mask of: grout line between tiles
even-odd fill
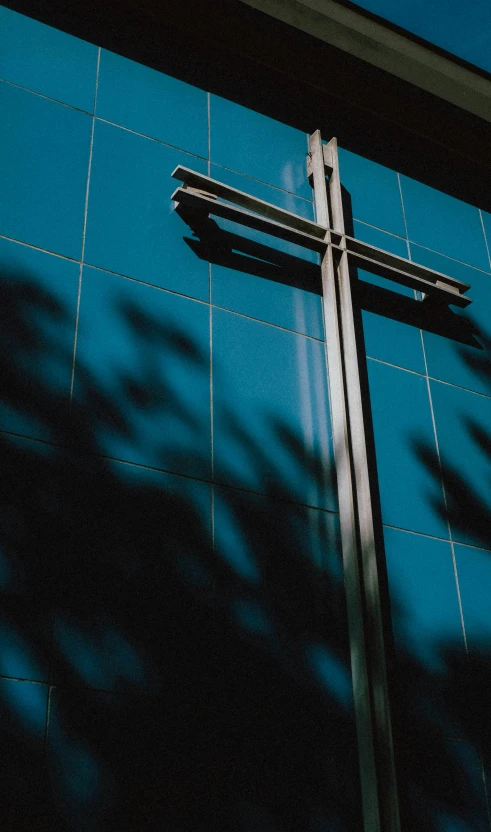
[[[468,648],[464,617],[460,589],[456,558],[449,515],[447,498],[443,472],[437,429],[432,397],[430,381],[428,376],[426,355],[423,336],[421,336],[423,353],[426,371],[426,380],[434,438],[438,462],[439,470],[440,485],[444,504],[448,537],[450,544],[455,584],[456,589],[464,643],[466,652],[468,652]]]
[[[407,222],[402,190],[402,186],[399,172],[397,172],[397,177],[402,213],[405,230],[405,239],[408,259],[411,260],[411,256],[409,244],[408,231]]]
[[[112,126],[134,135],[141,137],[165,147],[178,151],[192,157],[203,161],[207,161],[207,157],[192,152],[186,149],[141,132],[135,130],[122,125],[99,116],[95,116],[96,121]]]
[[[491,394],[486,394],[479,391],[464,387],[460,385],[430,376],[429,375],[429,380],[437,383],[467,392],[485,399],[491,399]]]
[[[89,153],[88,167],[85,198],[80,265],[76,312],[71,375],[69,398],[70,408],[72,403],[75,372],[76,351],[77,347],[79,318],[83,268],[85,249],[87,222],[89,194],[93,152],[93,148],[95,127],[95,114],[96,110],[99,76],[101,48],[98,48],[94,97],[94,114],[92,118],[92,123]]]
[[[233,315],[243,318],[290,333],[304,337],[310,340],[322,343],[324,339],[313,336],[266,321],[215,304],[211,304],[207,301],[177,292],[177,291],[157,286],[127,275],[112,271],[108,269],[85,262],[81,265],[100,271],[120,277],[126,280],[153,288],[159,291],[173,295],[203,305],[210,305],[214,308],[219,309]]]
[[[212,308],[220,310],[244,319],[251,320],[263,325],[267,326],[302,337],[315,342],[324,343],[324,338],[319,338],[291,329],[266,321],[261,320],[237,311],[231,310],[215,304],[211,304]]]
[[[373,357],[367,355],[367,360],[386,365],[420,377],[421,378],[425,378],[425,374],[402,366],[398,365]]]
[[[51,705],[51,701],[53,689],[51,683],[48,688],[47,704],[46,713],[45,729],[44,742],[44,749],[46,753],[48,745],[49,728],[50,722]]]
[[[429,381],[451,387],[480,397],[486,399],[491,399],[491,394],[486,394],[479,391],[468,388],[429,375],[398,365],[367,355],[367,360],[386,365],[418,376],[421,378],[428,378]],[[426,357],[424,347],[423,352],[425,363],[426,366]]]
[[[36,680],[25,677],[10,676],[5,674],[0,673],[0,679],[2,679],[10,681],[21,682],[40,686],[49,687],[49,682],[46,681]]]
[[[103,454],[85,454],[80,451],[81,457],[102,459],[119,464],[139,469],[151,471],[207,485],[212,485],[232,490],[236,492],[256,495],[275,502],[287,505],[298,506],[311,509],[332,515],[338,515],[337,511],[291,499],[287,499],[279,495],[271,495],[255,490],[230,483],[194,476],[169,469],[159,468],[114,457]],[[12,431],[0,430],[0,434],[11,436],[63,451],[66,446],[22,434],[17,434]],[[72,452],[78,450],[71,445],[70,448]]]
[[[466,267],[466,268],[474,270],[486,275],[489,277],[491,269],[491,266],[489,270],[483,269],[477,266],[458,259],[442,252],[430,248],[414,241],[408,239],[408,243],[412,244],[412,245],[422,249],[438,255],[443,258],[457,263]]]
[[[5,240],[22,246],[31,249],[65,260],[69,262],[79,264],[80,260],[63,255],[58,253],[27,242],[10,237],[6,235],[0,234],[0,238]]]
[[[456,546],[462,546],[474,550],[486,552],[491,552],[491,549],[467,543],[462,543],[458,541],[453,541],[448,538],[442,537],[419,531],[402,527],[387,523],[383,523],[384,527],[410,534],[451,544],[452,542]]]
[[[488,259],[490,266],[490,270],[491,268],[491,255],[486,232],[483,218],[482,211],[483,210],[479,209],[480,220],[484,238]]]
[[[69,109],[91,116],[94,115],[90,112],[81,108],[42,93],[36,91],[24,86],[0,77],[0,83],[4,83],[27,92],[41,98],[58,104]]]

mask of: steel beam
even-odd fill
[[[328,146],[332,165],[327,186],[320,131],[310,137],[309,145],[316,205],[324,215],[328,193],[331,212],[331,224],[339,236],[338,245],[339,253],[335,259],[330,244],[322,263],[327,354],[340,512],[341,530],[348,608],[354,697],[359,751],[361,784],[365,832],[399,832],[400,827],[386,663],[386,654],[381,606],[371,488],[368,466],[365,414],[361,388],[359,358],[348,262],[348,239],[345,234],[336,140],[332,139]]]

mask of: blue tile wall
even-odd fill
[[[75,399],[82,409],[87,408],[89,421],[97,423],[95,439],[99,451],[111,457],[206,478],[210,471],[210,399],[209,310],[207,305],[93,268],[84,268],[81,293],[75,374]],[[94,412],[90,405],[98,400],[100,405]]]
[[[323,343],[218,309],[213,314],[214,453],[215,465],[214,472],[218,481],[235,484],[255,491],[283,494],[308,505],[336,509],[336,502],[333,486],[333,460],[331,444]]]
[[[425,373],[425,366],[420,333],[417,328],[401,320],[401,314],[393,310],[394,318],[362,309],[362,316],[366,355],[399,366],[421,373]],[[408,255],[406,239],[385,233],[355,220],[354,225],[355,236],[363,241],[407,259]],[[357,269],[358,279],[390,292],[414,299],[414,291],[406,287],[394,283],[386,279],[362,269]],[[383,305],[389,310],[398,299],[386,294],[383,299]]]
[[[448,644],[458,644],[463,654],[464,642],[450,543],[386,527],[384,534],[388,574],[392,600],[392,617],[396,642],[398,650],[416,656],[427,670],[440,672],[444,663],[443,652]],[[435,598],[435,587],[439,588]]]
[[[341,182],[351,204],[352,217],[386,231],[405,237],[406,233],[397,173],[383,166],[341,148],[339,152],[339,161]]]
[[[265,702],[277,679],[283,701],[292,679],[304,679],[292,725],[302,724],[308,688],[338,726],[341,746],[352,722],[336,492],[323,337],[322,305],[316,255],[230,223],[216,221],[232,249],[207,250],[173,209],[171,171],[180,163],[306,217],[313,217],[312,192],[306,177],[307,136],[302,131],[4,9],[0,9],[0,188],[0,248],[3,396],[0,411],[2,517],[6,517],[5,545],[0,554],[0,700],[7,752],[20,747],[19,760],[36,757],[45,733],[49,684],[52,704],[48,744],[59,816],[83,829],[105,825],[116,743],[97,739],[115,707],[113,698],[92,688],[124,693],[139,738],[159,721],[147,715],[148,696],[168,690],[168,675],[176,674],[182,687],[169,700],[169,714],[182,707],[184,725],[202,698],[223,714],[247,676],[265,681]],[[440,795],[428,810],[437,829],[481,828],[478,749],[482,738],[451,709],[445,685],[466,672],[461,613],[471,662],[489,655],[491,397],[488,324],[491,296],[490,215],[376,163],[342,148],[340,158],[348,227],[360,239],[470,283],[473,304],[452,322],[461,333],[468,320],[478,343],[463,345],[446,323],[439,335],[407,323],[403,304],[417,303],[414,293],[361,269],[358,274],[366,298],[372,290],[387,304],[387,315],[363,309],[363,316],[392,616],[397,648],[415,685],[428,686],[425,716],[411,721],[425,736],[460,737],[460,743],[438,745],[461,772],[477,811],[475,818]],[[255,722],[247,737],[266,735]]]
[[[488,655],[491,647],[491,611],[489,601],[491,589],[491,555],[489,551],[474,549],[467,546],[456,545],[455,550],[466,639],[470,650],[481,652]]]
[[[97,113],[99,117],[202,157],[208,157],[208,109],[206,92],[190,85],[108,51],[101,50],[97,100]]]
[[[491,309],[491,274],[474,269],[456,261],[415,245],[411,244],[412,259],[428,267],[449,275],[472,286],[467,293],[473,303],[463,312],[455,310],[455,314],[459,314],[469,323],[474,345],[468,345],[452,338],[425,331],[423,337],[429,376],[487,395],[491,395],[491,368],[490,357],[491,335],[489,324]]]
[[[2,190],[2,203],[0,209],[0,234],[76,259],[80,258],[82,242],[85,196],[88,169],[91,123],[89,116],[6,83],[0,82],[0,107],[3,115],[0,137],[0,186]]]
[[[442,465],[453,537],[457,542],[474,543],[491,549],[491,536],[489,522],[491,507],[491,491],[489,483],[489,434],[491,422],[491,399],[447,384],[431,382],[432,397]]]
[[[210,103],[211,125],[210,143],[211,161],[215,163],[260,180],[290,193],[310,199],[312,192],[307,179],[306,161],[307,151],[307,138],[304,133],[225,99],[212,95]]]
[[[406,176],[401,176],[401,185],[409,240],[481,269],[489,269],[489,264],[479,211],[477,208],[440,192]]]
[[[481,215],[483,224],[486,241],[486,243],[488,254],[488,258],[490,253],[491,233],[491,215],[485,211],[481,211]],[[491,264],[491,257],[490,259],[490,266]]]
[[[2,369],[3,384],[2,399],[0,403],[0,428],[28,436],[55,441],[59,439],[68,404],[71,379],[80,267],[77,263],[0,238],[0,290],[2,294],[2,326],[7,359]]]
[[[404,529],[412,530],[440,537],[447,537],[447,525],[434,506],[441,493],[440,484],[427,470],[417,451],[420,446],[435,453],[436,449],[426,379],[419,375],[395,368],[369,359],[368,365],[371,399],[382,507],[382,516],[384,523]]]
[[[303,278],[302,271],[298,276],[298,286],[292,286],[279,281],[288,277],[282,274],[276,274],[274,267],[260,270],[265,276],[255,275],[229,268],[215,265],[212,268],[212,301],[214,305],[318,339],[322,339],[324,335],[323,328],[322,307],[319,285],[306,289],[302,288]]]
[[[196,257],[184,239],[190,236],[189,228],[175,213],[170,197],[177,183],[169,177],[178,164],[190,165],[199,172],[206,173],[206,165],[204,161],[116,127],[100,122],[95,129],[88,212],[85,257],[87,263],[174,291],[204,300],[209,298],[208,264]]]
[[[95,95],[97,62],[97,47],[4,7],[0,7],[0,78],[62,102],[83,111],[93,112]]]

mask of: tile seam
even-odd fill
[[[236,492],[259,496],[272,501],[278,503],[306,508],[337,516],[338,511],[299,501],[285,499],[280,496],[268,494],[218,480],[197,477],[170,469],[158,468],[103,454],[86,454],[80,453],[79,456],[89,459],[93,458],[106,460],[138,469],[147,470],[207,485],[211,485],[232,490]],[[57,444],[23,434],[18,434],[11,431],[0,430],[0,435],[11,436],[57,449],[63,452],[68,446],[73,451],[73,445],[67,446]]]
[[[454,546],[460,546],[478,551],[487,552],[491,552],[491,548],[487,549],[484,547],[456,540],[451,540],[448,538],[441,537],[427,533],[394,525],[389,523],[382,523],[384,527],[410,534],[447,543],[454,543]]]
[[[80,307],[83,268],[86,239],[88,208],[93,152],[95,125],[95,116],[97,101],[101,48],[98,48],[94,96],[94,114],[92,118],[91,136],[90,141],[88,167],[84,208],[80,265],[78,290],[75,323],[75,327],[70,387],[69,398],[69,406],[72,407],[75,374],[76,354],[77,348]]]
[[[468,647],[461,595],[455,552],[452,535],[445,484],[443,474],[443,469],[440,450],[432,397],[430,381],[428,374],[426,372],[426,379],[428,396],[435,444],[439,470],[440,489],[441,488],[445,510],[445,516],[448,535],[451,551],[453,570],[461,623],[464,644],[466,653],[468,653]],[[426,355],[424,345],[424,341],[422,338],[423,350],[426,364]]]
[[[490,270],[491,268],[491,254],[487,238],[487,235],[484,223],[483,214],[482,210],[480,208],[479,210],[480,220],[486,248],[488,259],[490,266]]]
[[[44,94],[31,89],[15,82],[0,77],[0,83],[4,83],[44,99],[60,105],[74,111],[79,112],[92,117],[93,113],[84,109]]]
[[[0,238],[5,240],[16,244],[22,246],[65,260],[72,263],[80,264],[80,260],[76,258],[72,258],[66,255],[61,254],[35,245],[31,243],[8,236],[0,233]]]
[[[401,178],[399,172],[396,172],[397,176],[398,186],[402,212],[403,219],[405,230],[405,239],[408,259],[411,260],[411,256],[409,244],[409,239],[407,221],[404,202],[402,190]]]
[[[414,241],[410,239],[407,240],[409,244],[438,255],[453,262],[457,263],[471,269],[483,274],[490,276],[491,272],[491,265],[489,270],[487,270],[475,265],[466,262],[458,259],[440,251],[430,248]],[[419,261],[412,261],[417,263]],[[420,265],[424,264],[418,263]]]

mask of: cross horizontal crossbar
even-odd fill
[[[178,188],[172,195],[172,199],[181,204],[197,210],[204,210],[208,214],[221,217],[260,231],[320,253],[324,252],[327,244],[324,240],[305,233],[295,228],[247,211],[229,204],[218,201],[208,194],[201,193],[192,188]],[[326,230],[322,229],[325,237]]]
[[[322,254],[328,245],[332,245],[335,250],[346,251],[352,263],[363,268],[375,270],[394,282],[420,291],[436,302],[464,307],[472,302],[464,293],[471,287],[453,278],[331,229],[278,207],[190,169],[178,165],[171,175],[185,184],[172,194],[172,199],[185,206],[247,226]],[[218,196],[226,202],[220,202]]]

